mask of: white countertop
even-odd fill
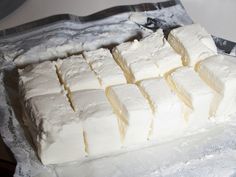
[[[0,29],[4,29],[49,16],[64,13],[68,13],[82,16],[90,14],[107,8],[120,5],[135,4],[146,2],[159,2],[162,0],[95,0],[97,1],[89,0],[26,0],[26,2],[14,12],[0,21]],[[199,23],[203,25],[211,34],[228,39],[229,40],[236,41],[236,11],[235,13],[236,5],[236,0],[207,0],[182,0],[183,4],[190,15],[194,21]]]

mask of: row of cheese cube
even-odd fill
[[[130,42],[122,44],[114,49],[114,56],[124,71],[129,82],[136,82],[139,87],[133,84],[123,84],[126,82],[123,75],[109,53],[110,58],[104,61],[104,53],[108,50],[101,49],[97,51],[87,52],[84,55],[88,63],[80,56],[74,56],[65,60],[60,60],[56,63],[58,75],[67,90],[71,92],[69,96],[71,105],[77,113],[74,113],[70,107],[66,97],[59,93],[61,89],[55,73],[55,68],[52,63],[46,62],[36,66],[32,70],[27,68],[20,74],[24,81],[22,87],[28,101],[28,109],[37,116],[32,116],[38,129],[43,131],[39,133],[41,137],[42,132],[47,132],[45,138],[40,138],[38,145],[41,159],[45,164],[50,163],[56,163],[74,160],[82,158],[85,154],[84,148],[88,154],[95,155],[110,152],[119,149],[121,145],[118,128],[120,129],[121,137],[124,146],[128,146],[134,144],[144,143],[147,139],[158,139],[167,135],[172,136],[184,130],[184,119],[192,125],[206,121],[209,116],[209,110],[219,110],[220,105],[226,105],[225,103],[221,104],[225,93],[218,94],[204,83],[193,69],[188,67],[181,67],[173,71],[168,72],[176,67],[181,66],[179,55],[174,52],[165,40],[163,44],[152,49],[154,52],[149,57],[145,58],[150,52],[147,41],[144,46],[144,41],[151,38],[161,32],[159,31],[148,38],[141,41]],[[207,80],[207,73],[210,72],[207,83],[210,83],[212,75],[215,75],[215,80],[212,88],[217,85],[216,80],[221,84],[220,79],[221,75],[216,73],[219,66],[224,65],[228,72],[232,72],[235,67],[233,59],[229,58],[220,60],[221,56],[213,56],[198,65],[198,71],[203,79]],[[165,57],[169,53],[175,56],[158,63],[157,56],[163,51],[167,51]],[[232,97],[231,101],[232,105],[235,100],[235,94],[232,88],[232,79],[228,82],[231,92],[227,98]],[[163,78],[146,79],[163,75],[167,72],[166,77],[168,82]],[[67,106],[63,108],[62,104],[58,104],[57,98],[61,98]],[[214,60],[221,61],[210,71],[211,63],[218,63]],[[215,99],[215,94],[219,99],[217,104],[213,105],[212,99]],[[105,93],[101,88],[105,88],[111,86],[106,89],[106,93],[109,99],[110,103],[107,100]],[[131,46],[122,51],[120,46],[126,45]],[[66,116],[65,112],[71,112],[67,115],[72,115],[73,121]],[[51,127],[58,127],[61,131],[53,131]],[[74,154],[74,149],[69,147],[73,145],[78,152]],[[146,75],[150,68],[157,68]],[[76,121],[77,128],[72,129]],[[112,62],[114,64],[108,64],[101,68],[106,63]],[[54,134],[52,142],[50,134]],[[39,115],[47,115],[44,117],[39,118]],[[116,87],[110,85],[122,84]],[[38,107],[40,101],[43,107]],[[60,113],[54,115],[55,110]],[[46,122],[49,117],[52,121]],[[100,58],[97,61],[92,58]],[[60,109],[66,109],[64,113]],[[64,132],[63,126],[67,127]],[[155,39],[162,38],[161,35]],[[153,42],[153,40],[149,40],[149,43]],[[161,60],[164,56],[159,56]],[[70,130],[70,124],[73,124]],[[143,95],[148,98],[144,99]],[[70,134],[71,138],[67,139]],[[164,50],[161,46],[165,46]],[[138,55],[134,55],[137,51]],[[230,76],[235,77],[231,73]],[[149,52],[146,53],[147,48]]]
[[[29,66],[20,72],[20,82],[22,93],[26,101],[27,109],[30,113],[36,127],[38,134],[34,139],[35,139],[41,159],[45,163],[54,163],[75,159],[79,159],[79,157],[70,153],[64,157],[58,156],[59,152],[55,151],[58,142],[62,141],[59,136],[63,130],[54,132],[53,129],[59,129],[65,125],[70,124],[71,121],[67,118],[63,120],[66,111],[73,118],[75,122],[83,122],[83,128],[78,125],[76,136],[80,137],[76,143],[82,152],[85,148],[90,155],[99,154],[111,150],[118,149],[117,142],[121,146],[120,139],[116,136],[118,132],[116,116],[112,113],[112,109],[109,103],[106,99],[105,92],[99,89],[118,84],[127,83],[122,71],[113,59],[109,50],[101,49],[95,51],[84,52],[85,59],[82,55],[68,57],[66,60],[58,60],[55,64],[57,69],[57,75],[55,70],[54,63],[46,62],[33,66]],[[150,127],[152,121],[152,117],[150,109],[147,103],[138,90],[135,85],[125,85],[121,90],[127,88],[128,94],[136,93],[133,98],[131,94],[131,101],[134,101],[133,105],[129,105],[122,100],[127,106],[131,106],[127,113],[122,117],[125,117],[122,122],[118,120],[121,129],[129,129],[121,135],[123,139],[124,144],[131,144],[146,140]],[[152,42],[158,39],[161,43],[152,48],[156,53],[163,44],[164,37],[162,31],[160,30],[149,37],[149,41]],[[112,137],[111,146],[109,149],[99,145],[101,139],[92,137],[92,132],[96,132],[96,136],[104,139],[104,145],[108,147],[107,144],[110,140],[103,132],[108,133],[109,137]],[[99,127],[91,128],[94,124],[94,117],[100,117],[99,122],[103,125],[100,125],[102,132],[98,133],[94,130],[99,130]],[[58,74],[61,83],[69,93],[69,100],[61,93],[63,89],[60,85],[57,78]],[[69,111],[68,100],[77,114],[72,116],[73,112]],[[135,112],[141,117],[140,122],[133,120]],[[56,142],[52,143],[49,134],[59,134],[52,140]],[[166,49],[174,53],[173,49],[168,44]],[[81,136],[77,136],[79,131],[85,141],[81,141]],[[176,58],[180,64],[180,57],[175,53]],[[67,142],[64,147],[73,145]],[[64,104],[67,104],[65,107],[61,106],[64,98]],[[52,150],[58,153],[56,153],[48,155]],[[53,115],[56,110],[62,115],[57,114]],[[111,127],[110,131],[103,127]],[[80,157],[84,156],[84,153],[79,153]],[[132,114],[131,118],[129,123],[129,114]],[[79,117],[80,121],[76,120],[75,116]],[[145,40],[139,42],[145,44]],[[40,106],[42,105],[54,105],[50,106]],[[37,137],[41,137],[45,135],[44,139]],[[142,107],[146,109],[136,109]],[[53,123],[55,119],[57,124]],[[166,46],[168,43],[164,41]],[[86,146],[84,149],[82,144]],[[106,122],[106,119],[111,122]],[[135,133],[138,136],[135,138]],[[101,149],[96,151],[96,148]],[[126,96],[119,96],[126,98]],[[137,97],[137,100],[133,99]],[[63,123],[57,123],[61,121]],[[62,158],[60,161],[58,158]],[[138,104],[136,103],[138,99]],[[69,123],[66,122],[67,119]]]

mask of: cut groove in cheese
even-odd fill
[[[72,102],[76,111],[76,113],[80,120],[82,121],[83,125],[84,132],[86,144],[86,149],[89,155],[93,156],[96,155],[101,155],[106,153],[113,152],[120,149],[121,146],[119,129],[116,115],[113,113],[112,108],[109,102],[106,97],[105,93],[103,89],[94,89],[90,90],[84,90],[72,92]]]
[[[83,135],[85,147],[85,151],[88,155],[88,145],[86,133],[87,132],[83,131]]]
[[[84,52],[83,54],[86,60],[90,65],[90,66],[92,69],[96,74],[103,88],[113,85],[123,84],[127,82],[122,70],[121,69],[114,60],[109,50],[107,49],[102,48],[94,51],[92,51]]]
[[[136,145],[141,143],[145,143],[147,140],[150,132],[150,128],[152,121],[153,117],[151,109],[149,106],[148,102],[143,96],[141,92],[136,85],[132,84],[125,84],[123,85],[112,86],[107,89],[107,95],[113,107],[120,116],[120,129],[122,130],[123,144],[125,146],[132,145]],[[122,120],[124,119],[125,121]]]
[[[217,49],[215,44],[211,36],[203,27],[198,24],[193,24],[189,25],[173,29],[170,33],[168,37],[168,40],[171,46],[180,54],[181,54],[183,63],[186,66],[193,66],[200,61],[210,56],[217,54]]]
[[[75,109],[72,103],[71,98],[71,91],[70,90],[63,81],[62,76],[61,78],[60,72],[58,66],[56,62],[54,62],[56,69],[56,73],[59,81],[62,86],[63,84],[64,89],[66,93],[67,98],[71,107],[73,110],[74,112],[75,110]]]
[[[149,81],[150,80],[155,80],[155,78],[150,78],[152,79],[148,79],[137,82],[137,86],[138,86],[142,94],[146,99],[148,102],[153,114],[155,114],[155,110],[156,112],[155,108],[155,104],[152,100],[152,99],[143,86],[143,83],[145,83]]]

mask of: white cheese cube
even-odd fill
[[[122,141],[124,146],[134,145],[142,143],[145,143],[149,136],[150,131],[151,127],[151,122],[153,121],[153,117],[152,112],[147,100],[143,96],[141,92],[136,85],[132,84],[125,84],[123,85],[113,86],[108,89],[107,94],[110,101],[115,109],[117,113],[120,117],[119,124],[122,136]]]
[[[190,107],[189,108],[185,114],[187,120],[194,125],[198,123],[203,123],[207,121],[210,116],[210,111],[212,104],[214,95],[214,91],[209,87],[204,82],[193,69],[194,68],[186,67],[182,67],[177,69],[173,72],[167,77],[170,84],[177,94],[187,106],[186,108]]]
[[[120,65],[126,73],[126,78],[127,78],[129,82],[135,82],[144,79],[158,76],[158,71],[157,67],[154,62],[150,60],[150,57],[148,57],[147,51],[145,52],[146,47],[136,40],[132,41],[134,42],[129,42],[120,44],[120,45],[113,49],[113,55],[116,60]]]
[[[80,55],[76,56],[75,55],[62,60],[58,60],[57,63],[58,70],[62,81],[63,81],[66,86],[71,92],[74,91],[82,90],[87,89],[94,89],[101,88],[99,81],[96,76],[94,72],[93,72],[88,64],[84,58]]]
[[[109,50],[107,49],[102,48],[94,51],[85,52],[83,53],[85,57],[85,58],[90,65],[91,67],[98,77],[103,88],[105,88],[109,86],[114,85],[122,84],[126,83],[126,79],[121,68],[117,64],[113,58]]]
[[[37,96],[29,99],[26,103],[26,111],[28,114],[28,119],[31,131],[32,137],[34,141],[40,158],[43,164],[52,164],[61,163],[78,160],[82,158],[86,155],[85,151],[85,147],[83,135],[82,124],[76,116],[69,104],[67,97],[61,94],[49,94],[47,95]]]
[[[77,113],[81,121],[83,121],[83,126],[86,144],[86,149],[89,155],[93,156],[94,155],[99,155],[104,154],[115,151],[120,149],[121,145],[120,136],[117,117],[113,112],[113,110],[109,102],[106,97],[104,90],[100,89],[96,89],[92,90],[87,90],[72,92],[72,102]]]
[[[168,137],[172,138],[177,136],[181,134],[185,128],[186,125],[184,119],[184,115],[182,110],[183,104],[182,102],[173,91],[172,91],[167,83],[164,78],[154,78],[156,79],[151,79],[140,81],[139,85],[144,94],[149,101],[152,107],[155,116],[152,127],[152,134],[150,138],[151,139],[160,140],[160,138],[164,138]]]
[[[213,112],[216,116],[227,115],[229,115],[236,112],[236,58],[231,56],[223,55],[216,55],[210,57],[203,61],[198,65],[197,70],[202,79],[213,89],[217,92],[216,96],[216,100],[215,105]]]
[[[126,73],[130,82],[136,82],[144,79],[151,78],[164,75],[167,72],[174,68],[178,67],[182,65],[181,58],[171,47],[164,37],[163,31],[160,29],[154,33],[143,39],[139,41],[135,40],[133,42],[129,42],[123,43],[119,45],[113,49],[113,54],[115,58],[120,65]]]
[[[171,30],[171,31],[168,37],[168,40],[170,44],[178,53],[182,55],[183,64],[189,66],[193,66],[198,62],[210,56],[217,54],[217,49],[215,44],[211,36],[203,27],[198,24],[191,24],[193,25],[189,25],[181,27]]]
[[[32,97],[42,95],[54,93],[60,93],[62,90],[59,80],[56,73],[56,69],[54,65],[49,61],[45,61],[47,62],[42,62],[44,63],[30,65],[21,70],[20,69],[18,70],[19,74],[19,86],[21,93],[21,94],[26,100]]]
[[[182,64],[181,56],[174,51],[173,48],[172,49],[167,41],[165,41],[165,47],[156,53],[154,57],[152,58],[154,61],[159,70],[160,76],[165,76],[163,75],[170,71],[183,65]]]

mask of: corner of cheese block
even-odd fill
[[[84,135],[87,146],[86,147],[89,156],[95,156],[110,153],[119,150],[121,146],[120,136],[117,117],[116,117],[110,104],[106,97],[105,93],[103,89],[94,89],[92,90],[87,90],[72,92],[72,102],[75,107],[76,113],[79,118],[83,122]]]
[[[153,118],[152,112],[147,100],[144,97],[141,92],[136,85],[132,84],[125,84],[123,85],[113,86],[108,89],[107,95],[110,101],[117,113],[118,113],[120,122],[124,122],[119,124],[120,126],[120,130],[123,130],[122,134],[123,140],[123,146],[130,146],[137,145],[141,143],[145,143],[147,141],[150,131],[151,125]]]

